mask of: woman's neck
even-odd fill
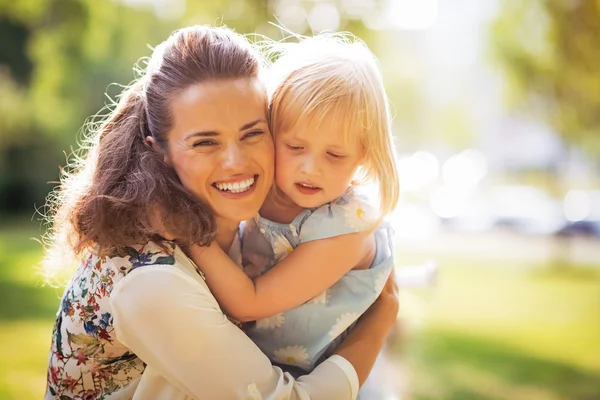
[[[239,228],[239,223],[234,221],[230,221],[217,218],[216,221],[217,228],[216,237],[216,241],[220,248],[226,253],[228,253],[234,240]]]
[[[280,198],[275,199],[273,192],[270,192],[267,197],[260,210],[260,215],[268,220],[279,223],[290,223],[305,209],[292,202],[291,200],[281,193],[279,196]]]

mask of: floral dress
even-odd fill
[[[146,366],[138,357],[116,339],[109,297],[114,286],[119,280],[137,268],[148,265],[173,265],[175,261],[174,255],[175,245],[171,242],[162,242],[161,246],[151,243],[141,246],[125,248],[122,253],[114,254],[110,257],[102,258],[90,253],[82,262],[65,290],[56,318],[53,332],[47,379],[46,399],[121,399],[132,398],[138,383]]]
[[[384,222],[374,232],[376,244],[376,254],[370,269],[349,271],[335,284],[313,299],[295,308],[245,325],[244,331],[274,363],[296,376],[312,371],[321,361],[331,355],[358,319],[378,297],[393,267],[393,230]],[[375,213],[367,201],[350,188],[345,194],[332,202],[318,208],[304,210],[289,224],[277,223],[258,216],[244,225],[242,233],[242,264],[247,275],[254,279],[267,271],[289,254],[302,243],[370,229]]]

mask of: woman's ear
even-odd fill
[[[154,151],[158,153],[163,153],[162,151],[155,140],[152,136],[146,136],[145,141],[150,144]],[[171,166],[171,164],[169,158],[165,153],[163,156],[163,160],[167,165]]]

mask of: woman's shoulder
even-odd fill
[[[169,241],[151,242],[143,244],[128,245],[113,251],[107,255],[99,255],[96,250],[90,251],[83,259],[73,279],[74,282],[86,281],[90,283],[97,281],[107,283],[108,292],[115,285],[133,272],[142,269],[147,269],[152,266],[152,270],[166,269],[176,273],[182,271],[193,277],[198,276],[198,272],[182,250],[173,242]]]
[[[173,241],[161,241],[159,242],[151,241],[144,244],[125,246],[112,252],[109,256],[105,258],[105,262],[112,264],[120,273],[127,275],[136,269],[148,266],[157,265],[174,266],[176,263],[176,258],[178,247]]]
[[[160,242],[149,242],[145,244],[125,247],[107,257],[105,262],[108,268],[111,268],[121,276],[115,281],[111,296],[111,303],[115,302],[118,297],[136,296],[147,300],[156,297],[157,293],[161,293],[162,299],[170,293],[175,293],[184,290],[191,290],[196,293],[205,292],[208,296],[211,292],[205,282],[203,274],[199,272],[192,260],[188,258],[181,248],[171,241],[164,241]]]

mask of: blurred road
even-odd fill
[[[431,253],[431,257],[442,256],[478,257],[504,261],[519,260],[520,264],[524,261],[532,263],[554,261],[567,261],[577,264],[585,264],[589,266],[600,267],[600,240],[586,237],[534,236],[520,234],[506,230],[496,230],[491,232],[470,234],[442,231],[431,238],[413,241],[405,238],[398,239],[399,258],[402,258],[401,254],[404,250],[409,253]]]

